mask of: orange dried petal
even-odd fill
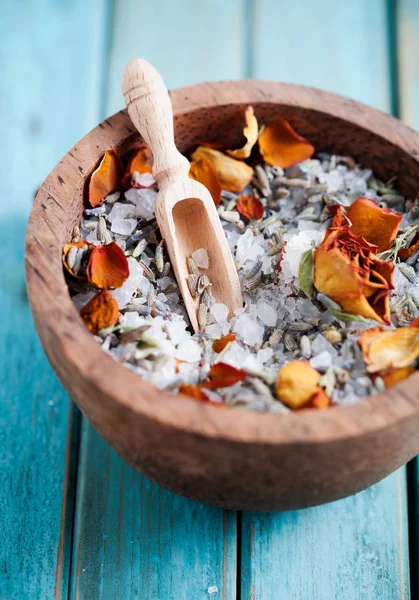
[[[119,318],[119,310],[117,301],[113,297],[107,290],[102,290],[87,303],[80,311],[80,315],[86,326],[92,333],[96,333],[102,329],[116,324]]]
[[[222,352],[227,345],[229,343],[235,341],[236,337],[236,333],[230,333],[225,335],[219,339],[214,341],[212,345],[214,352],[218,353]]]
[[[389,292],[394,287],[393,283],[394,263],[381,261],[375,255],[377,247],[369,243],[361,236],[355,236],[350,228],[345,226],[328,230],[325,238],[315,251],[314,256],[314,285],[319,292],[329,297],[339,304],[344,312],[376,320],[381,323],[390,324]]]
[[[126,167],[122,183],[126,188],[135,187],[135,183],[132,182],[132,175],[136,172],[140,174],[147,173],[152,173],[153,158],[150,150],[147,144],[141,144],[131,155],[131,156]]]
[[[123,251],[114,241],[109,244],[96,246],[92,249],[87,267],[87,279],[93,285],[99,288],[117,288],[121,287],[129,275],[129,268],[126,256]]]
[[[220,362],[212,366],[208,374],[208,381],[201,386],[208,389],[215,389],[229,387],[247,378],[247,375],[245,371],[236,368],[226,363]]]
[[[300,408],[307,408],[324,409],[330,406],[332,402],[330,397],[326,393],[323,388],[315,393],[309,401],[309,402],[301,406]]]
[[[210,161],[204,158],[202,158],[196,161],[192,161],[190,165],[189,177],[203,184],[211,194],[216,206],[220,204],[222,188],[216,172]]]
[[[290,167],[307,159],[313,155],[315,149],[307,140],[299,135],[285,119],[279,119],[265,128],[259,135],[258,139],[260,152],[266,162],[273,166],[278,166],[284,169]]]
[[[311,367],[308,361],[299,361],[295,360],[288,363],[279,370],[276,383],[276,390],[278,398],[286,405],[294,410],[300,408],[305,404],[309,402],[312,397],[320,391],[319,383],[320,375],[315,369]]]
[[[339,227],[343,225],[343,210],[341,205],[337,204],[332,204],[327,207],[329,211],[333,216],[331,227],[334,228]]]
[[[89,202],[92,207],[96,207],[101,205],[109,194],[118,190],[121,184],[121,180],[123,175],[123,167],[121,159],[119,155],[115,149],[111,148],[110,150],[106,151],[98,168],[92,173],[89,184],[88,193]]]
[[[78,248],[82,248],[84,246],[93,247],[93,244],[83,240],[75,242],[71,242],[65,245],[64,244],[62,258],[63,264],[68,273],[74,277],[78,279],[84,278],[79,275],[74,273],[72,269],[69,266],[67,262],[67,256],[72,247]]]
[[[402,219],[402,215],[387,208],[380,208],[372,199],[361,197],[356,200],[347,210],[346,215],[351,223],[351,230],[356,235],[362,235],[368,242],[377,246],[379,252],[386,250],[391,246],[397,234]]]
[[[201,159],[205,159],[209,161],[213,167],[216,173],[222,188],[239,194],[250,182],[253,176],[253,170],[250,166],[243,162],[230,157],[218,150],[204,146],[200,146],[191,155],[192,161],[197,161]]]
[[[398,257],[403,261],[405,261],[416,252],[419,250],[419,240],[415,241],[415,238],[412,245],[408,248],[404,248],[399,250],[398,253]]]
[[[416,370],[414,367],[410,366],[394,369],[379,374],[384,382],[386,389],[388,389],[407,378]]]
[[[406,327],[387,331],[380,328],[365,331],[358,341],[363,353],[364,359],[367,365],[367,370],[371,373],[376,373],[382,371],[410,366],[419,356],[419,327]]]
[[[258,220],[262,218],[264,213],[264,207],[262,203],[259,198],[253,196],[247,195],[240,195],[237,200],[237,209],[240,214],[249,220]]]
[[[196,399],[194,400],[210,401],[208,397],[204,392],[201,387],[196,385],[190,384],[182,384],[179,388],[179,393],[186,395],[191,398]]]
[[[254,113],[253,107],[249,106],[245,111],[245,117],[246,125],[243,130],[244,137],[246,138],[246,143],[242,148],[234,150],[227,150],[227,152],[231,157],[239,159],[245,159],[249,157],[251,153],[253,147],[257,141],[258,137],[258,123]]]

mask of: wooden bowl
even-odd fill
[[[419,373],[382,394],[367,398],[355,405],[324,410],[305,410],[287,415],[275,415],[219,408],[158,390],[104,353],[82,323],[70,299],[62,269],[61,251],[82,215],[84,185],[106,149],[115,147],[123,154],[140,141],[126,113],[122,111],[103,122],[79,142],[54,169],[37,193],[27,232],[26,245],[26,269],[29,298],[36,326],[46,353],[61,382],[92,424],[127,462],[161,485],[179,494],[204,502],[234,509],[259,510],[293,509],[332,501],[355,493],[380,480],[409,460],[419,451]],[[267,123],[280,116],[286,119],[319,150],[351,155],[385,179],[397,174],[400,191],[412,197],[417,193],[419,177],[419,136],[394,118],[350,100],[310,88],[271,82],[237,81],[197,85],[175,90],[171,94],[174,109],[176,142],[181,151],[188,151],[200,142],[222,141],[228,147],[240,141],[244,109],[251,103],[260,123]]]

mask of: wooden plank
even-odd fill
[[[108,94],[106,105],[108,115],[122,108],[124,104],[121,88],[121,78],[125,64],[134,57],[140,57],[149,60],[161,73],[168,87],[182,86],[206,80],[230,79],[243,76],[246,62],[246,48],[248,44],[246,37],[246,15],[245,10],[246,0],[199,0],[183,0],[176,2],[168,2],[164,0],[153,0],[153,2],[140,2],[136,0],[124,0],[115,4],[111,50],[109,60]]]
[[[409,598],[409,580],[406,488],[404,470],[400,470],[379,484],[350,498],[326,506],[280,514],[255,515],[248,513],[243,515],[242,576],[242,600],[324,600],[351,600],[358,598],[365,600],[375,600],[379,598],[390,600],[403,600]]]
[[[274,79],[307,85],[339,93],[384,110],[389,109],[389,58],[387,34],[387,9],[385,0],[353,0],[349,2],[337,2],[333,0],[320,0],[313,2],[301,0],[292,3],[287,0],[260,0],[254,4],[253,31],[253,77]]]
[[[71,598],[120,599],[131,598],[206,598],[210,587],[217,586],[218,592],[213,597],[228,600],[236,597],[236,514],[182,499],[152,484],[121,461],[86,422],[83,429],[77,499],[71,589]],[[103,101],[107,115],[123,107],[121,76],[126,62],[133,57],[141,56],[151,61],[161,72],[170,88],[202,80],[239,77],[244,74],[245,64],[243,31],[246,25],[245,0],[236,0],[226,3],[221,0],[203,0],[198,3],[193,0],[171,3],[160,0],[148,3],[125,0],[114,4],[113,26],[108,53],[109,67],[107,93]]]
[[[56,162],[97,119],[96,68],[100,61],[103,0],[77,0],[72,3],[22,0],[18,2],[3,3],[0,24],[0,79],[2,83],[0,98],[0,163],[8,168],[2,168],[0,214],[0,251],[3,258],[0,265],[0,306],[4,316],[0,341],[0,467],[2,475],[0,490],[0,597],[8,600],[66,597],[69,565],[68,539],[69,527],[68,511],[71,507],[71,493],[67,489],[72,469],[71,461],[73,445],[72,412],[68,398],[49,366],[37,338],[25,293],[23,265],[23,239],[34,192]],[[73,42],[78,37],[90,40],[88,50]]]
[[[216,586],[219,592],[210,597],[231,600],[235,598],[236,532],[236,516],[234,512],[225,511],[183,499],[160,488],[132,469],[117,456],[85,421],[83,428],[72,573],[71,599],[114,600],[132,598],[164,599],[169,598],[201,599],[208,596],[208,588]]]
[[[404,469],[359,495],[323,507],[274,515],[242,514],[242,542],[241,587],[242,599],[263,600],[337,599],[341,600],[386,598],[386,600],[409,598],[408,532],[405,470]],[[262,0],[255,5],[253,76],[264,78],[276,78],[319,87],[347,95],[385,110],[389,110],[392,93],[390,74],[389,32],[386,2],[379,0],[336,3],[331,1],[286,3],[282,1]],[[303,17],[305,25],[313,23],[313,27],[300,28]]]
[[[397,98],[400,118],[414,129],[419,130],[419,68],[417,58],[419,50],[419,3],[415,0],[397,0],[395,13],[396,21],[394,30],[397,49],[396,71],[398,78]],[[410,542],[410,566],[412,598],[419,598],[419,552],[418,548],[419,530],[419,459],[417,458],[408,465],[409,520]]]
[[[397,46],[397,67],[399,83],[398,95],[399,103],[400,118],[414,128],[419,130],[419,64],[417,59],[419,51],[419,3],[415,0],[399,0],[397,3],[397,10],[396,14],[397,20],[396,34]]]

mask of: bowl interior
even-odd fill
[[[224,411],[180,396],[175,404],[170,394],[161,392],[105,355],[84,326],[71,302],[65,282],[61,262],[62,245],[70,240],[74,227],[81,220],[87,181],[107,148],[116,147],[123,157],[141,141],[124,110],[98,126],[77,144],[55,168],[38,192],[28,229],[26,257],[29,296],[38,331],[51,363],[62,381],[93,423],[99,424],[98,408],[92,394],[109,398],[109,411],[116,405],[138,414],[142,412],[182,429],[229,438],[277,442],[282,439],[304,440],[335,439],[341,435],[354,435],[384,426],[417,410],[413,398],[394,404],[395,395],[408,392],[419,378],[417,374],[393,389],[353,406],[332,408],[327,411],[304,411],[286,416]],[[214,142],[230,148],[242,143],[243,114],[248,105],[252,104],[260,125],[267,124],[280,117],[286,119],[320,151],[329,151],[354,157],[384,180],[397,175],[399,191],[411,197],[416,194],[419,175],[419,140],[417,135],[395,119],[355,102],[316,90],[283,84],[244,81],[231,83],[204,84],[174,91],[172,95],[176,142],[180,151],[187,154],[200,144]],[[114,435],[109,424],[109,435],[102,432],[109,440]],[[45,294],[50,296],[47,304]]]

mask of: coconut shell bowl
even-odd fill
[[[204,502],[234,509],[253,510],[282,510],[300,508],[332,501],[355,493],[377,482],[405,463],[419,452],[419,372],[391,389],[353,405],[317,410],[307,409],[288,414],[273,414],[223,408],[159,390],[106,354],[83,324],[70,298],[62,268],[62,246],[71,239],[73,229],[81,220],[86,182],[107,149],[115,147],[123,156],[139,144],[140,139],[126,112],[121,111],[99,125],[81,140],[56,166],[37,193],[27,232],[26,245],[26,269],[29,298],[38,333],[50,362],[63,385],[88,419],[113,448],[131,465],[162,486],[182,495]],[[396,174],[401,192],[411,197],[416,195],[419,178],[419,136],[396,119],[353,101],[314,89],[274,82],[237,81],[197,85],[172,91],[176,145],[183,152],[188,152],[201,142],[217,142],[229,147],[239,144],[243,112],[248,105],[253,105],[259,122],[267,124],[281,116],[320,151],[327,151],[354,157],[384,180]]]

